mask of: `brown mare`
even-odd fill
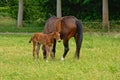
[[[39,33],[35,33],[30,40],[29,42],[30,44],[32,40],[33,44],[33,56],[35,59],[36,55],[38,59],[39,57],[39,52],[41,43],[43,45],[45,45],[46,55],[46,60],[48,56],[48,53],[50,53],[50,56],[53,57],[52,52],[52,47],[54,40],[55,39],[59,41],[60,41],[60,34],[57,32],[53,32],[49,34]]]
[[[52,17],[51,17],[46,21],[44,29],[44,33],[46,34],[56,31],[60,33],[60,36],[63,41],[64,49],[64,53],[61,59],[61,60],[65,60],[64,59],[66,55],[69,50],[69,46],[68,42],[69,44],[69,39],[72,37],[74,37],[76,44],[76,52],[75,56],[78,60],[79,59],[80,51],[82,43],[83,37],[83,33],[82,24],[76,17],[72,16],[67,16],[60,18],[58,18],[54,16]],[[56,50],[55,51],[56,45],[56,40],[54,39],[53,51],[53,55],[55,58],[55,54]],[[46,58],[45,56],[46,54],[46,52],[43,45],[43,52],[44,58]]]

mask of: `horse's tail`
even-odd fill
[[[76,31],[77,36],[77,40],[76,44],[77,46],[77,50],[76,57],[79,58],[79,55],[82,43],[83,37],[83,26],[81,22],[82,21],[80,21],[76,19],[77,33]]]
[[[33,38],[30,38],[29,43],[31,43],[32,39]]]
[[[83,36],[83,26],[81,22],[82,21],[76,20],[77,30],[78,38],[80,41],[81,42],[82,42]]]

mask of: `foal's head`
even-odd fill
[[[53,32],[53,35],[54,39],[55,39],[60,42],[61,41],[60,34],[59,32]]]

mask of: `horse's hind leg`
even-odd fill
[[[64,59],[67,54],[67,53],[69,50],[68,40],[63,40],[64,48],[64,53],[62,58],[60,59],[63,60],[64,60]]]

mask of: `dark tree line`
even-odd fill
[[[87,21],[94,20],[102,20],[102,0],[62,0],[62,16],[71,15],[75,16],[80,19]],[[54,15],[56,15],[56,0],[23,0],[24,2],[23,20],[37,20],[39,18],[41,20],[46,20],[49,16],[49,14]],[[112,20],[120,20],[120,15],[119,17],[120,11],[120,0],[110,0],[108,1],[109,3],[109,19]],[[8,12],[13,18],[17,19],[18,7],[18,1],[20,0],[1,0],[0,5],[2,7],[7,7],[5,6],[9,7]]]

